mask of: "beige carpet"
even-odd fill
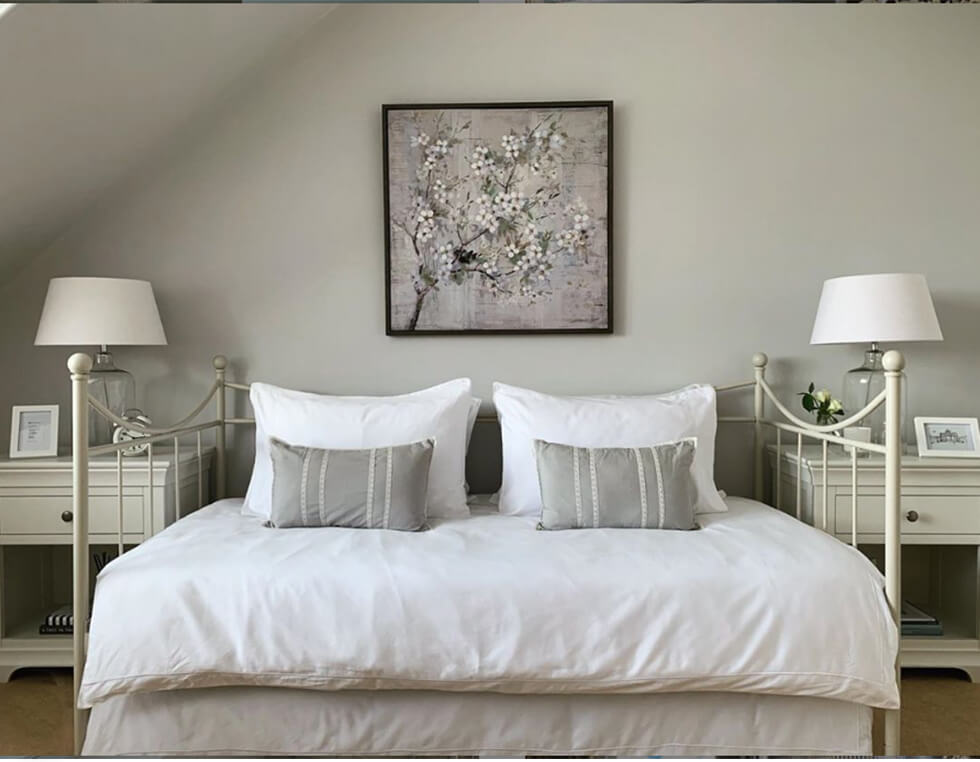
[[[980,684],[972,684],[960,673],[953,671],[914,670],[906,672],[903,691],[904,705],[902,739],[904,756],[980,756]],[[8,684],[0,684],[0,755],[69,755],[72,747],[71,713],[71,694],[72,682],[70,670],[20,670]],[[876,733],[876,749],[880,750],[880,733]]]

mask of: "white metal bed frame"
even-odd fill
[[[753,485],[755,500],[764,501],[764,427],[774,428],[778,447],[784,431],[796,435],[797,458],[800,462],[804,437],[822,442],[822,529],[827,530],[828,514],[827,477],[828,443],[843,444],[851,448],[852,502],[852,545],[857,546],[857,489],[858,449],[885,455],[885,593],[893,620],[900,629],[901,591],[901,453],[900,401],[904,358],[897,350],[884,354],[886,386],[866,407],[833,425],[819,426],[799,418],[778,400],[765,378],[768,357],[762,353],[753,355],[754,380],[715,388],[719,392],[754,389],[754,412],[751,417],[721,416],[719,422],[750,423],[754,426]],[[90,454],[117,453],[118,551],[123,552],[122,450],[133,444],[128,442],[89,446],[89,408],[121,427],[129,425],[87,394],[92,361],[88,354],[75,353],[68,360],[72,391],[73,523],[73,610],[77,616],[73,636],[74,664],[74,753],[81,754],[88,713],[76,706],[86,654],[86,630],[76,612],[89,612],[89,523],[88,466]],[[175,479],[180,484],[179,439],[194,435],[198,460],[198,507],[204,504],[202,473],[202,432],[215,430],[216,499],[226,495],[226,430],[228,426],[254,424],[254,419],[227,416],[226,390],[249,392],[249,385],[226,381],[227,358],[218,354],[213,360],[215,380],[203,401],[183,419],[170,427],[148,427],[143,442],[147,444],[150,510],[153,502],[153,443],[171,440],[174,447]],[[886,444],[864,442],[842,438],[838,434],[884,404]],[[885,712],[885,755],[892,756],[900,754],[900,708]],[[797,469],[795,516],[802,521],[802,469]],[[214,398],[216,418],[200,423],[193,423]],[[780,505],[780,457],[776,457],[775,504]],[[766,399],[785,420],[765,417]],[[175,492],[176,519],[181,518],[180,489]],[[901,671],[896,661],[896,682],[901,687]],[[492,415],[480,420],[497,420]]]

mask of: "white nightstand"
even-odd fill
[[[73,665],[71,635],[39,635],[38,628],[45,616],[60,605],[71,601],[72,589],[72,464],[69,456],[55,458],[0,460],[0,682],[6,682],[16,668]],[[153,507],[151,511],[148,460],[145,455],[123,458],[123,542],[128,546],[137,545],[176,520],[174,452],[156,447],[153,454]],[[90,537],[93,553],[108,552],[115,557],[118,546],[117,528],[118,518],[116,456],[93,457],[90,462]],[[180,450],[180,499],[182,516],[199,507],[198,462],[196,448],[187,447]],[[202,479],[200,488],[205,505],[209,501],[212,448],[202,451]],[[96,569],[92,568],[93,589]]]
[[[949,667],[964,670],[974,682],[980,681],[980,460],[920,457],[908,455],[902,459],[902,490],[903,598],[937,616],[943,622],[943,636],[902,637],[901,664],[908,667]],[[883,569],[884,467],[883,456],[858,457],[857,540],[862,550]],[[826,531],[849,543],[852,537],[851,456],[836,444],[828,447]],[[822,446],[803,446],[801,504],[803,519],[824,529]],[[796,513],[797,454],[795,445],[783,446],[780,473],[779,508],[789,513]],[[771,500],[775,503],[776,447],[767,448],[770,472]]]

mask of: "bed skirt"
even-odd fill
[[[422,691],[310,691],[301,689],[240,687],[191,689],[120,696],[103,701],[92,710],[83,754],[95,756],[248,756],[308,755],[321,756],[584,755],[589,756],[819,756],[871,754],[871,709],[857,704],[824,698],[722,693],[689,693],[633,695],[519,695]]]

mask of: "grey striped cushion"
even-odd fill
[[[543,507],[539,529],[596,528],[640,528],[688,530],[697,528],[695,517],[696,490],[692,470],[697,440],[685,440],[640,448],[582,448],[536,440],[534,444]]]
[[[272,438],[271,443],[273,474],[270,525],[276,527],[325,527],[374,528],[415,531],[426,528],[426,495],[429,469],[434,443],[431,439],[406,445],[358,450],[321,449],[293,446]]]

